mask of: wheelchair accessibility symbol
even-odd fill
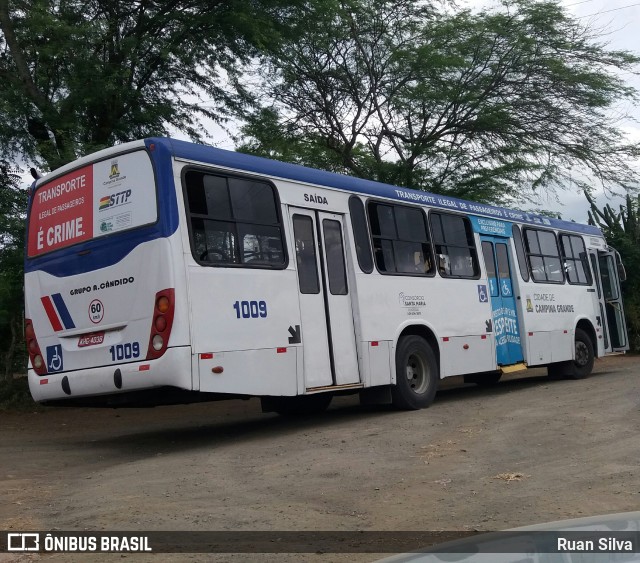
[[[46,348],[47,362],[47,369],[50,373],[62,371],[63,369],[63,362],[62,347],[58,344],[59,345],[49,346]]]
[[[478,294],[479,302],[483,303],[488,302],[488,298],[487,287],[486,285],[479,285],[477,286],[478,290]]]
[[[511,289],[510,284],[508,284],[506,280],[503,280],[502,285],[502,294],[505,296],[511,296]]]

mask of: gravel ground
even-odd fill
[[[638,382],[640,357],[614,356],[597,362],[592,376],[583,381],[550,381],[541,369],[512,374],[490,389],[464,384],[458,377],[444,383],[431,408],[416,412],[398,412],[385,407],[360,407],[356,397],[337,397],[326,414],[312,418],[284,419],[272,414],[261,414],[258,400],[127,410],[67,409],[0,413],[0,530],[310,530],[495,530],[567,518],[636,510],[640,507]],[[140,561],[374,561],[380,554],[160,554],[124,556]],[[66,554],[17,557],[5,553],[0,561],[88,560]],[[94,561],[121,559],[121,555],[92,555]]]

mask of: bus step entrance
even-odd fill
[[[523,362],[506,366],[499,366],[500,371],[505,374],[508,374],[520,371],[525,370],[527,369],[527,365]]]

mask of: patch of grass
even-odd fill
[[[38,410],[43,408],[32,399],[28,385],[28,381],[26,377],[20,377],[7,381],[0,381],[0,411],[19,410]]]

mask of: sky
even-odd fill
[[[640,0],[564,0],[563,3],[569,12],[594,28],[601,29],[605,32],[603,38],[608,44],[610,49],[632,51],[640,54]],[[582,194],[569,189],[560,194],[560,205],[550,202],[544,207],[561,212],[564,219],[587,222],[587,211],[589,206]],[[623,129],[630,141],[640,142],[640,107],[636,107],[632,113],[637,122],[627,121]],[[612,198],[601,192],[595,198],[600,207],[609,202],[616,210],[618,205],[623,202],[620,198]],[[626,82],[640,91],[640,75],[624,74],[624,78]]]
[[[572,15],[591,27],[602,31],[602,41],[608,44],[610,49],[619,50],[627,50],[640,53],[640,0],[563,0],[564,6]],[[529,206],[522,206],[526,210],[544,209],[561,213],[563,219],[586,223],[588,219],[587,213],[589,206],[583,193],[568,185],[566,190],[553,194],[541,194],[538,202]],[[205,124],[208,134],[208,141],[220,148],[234,150],[234,143],[229,134],[214,124]],[[633,110],[633,116],[638,122],[628,121],[622,126],[629,140],[640,142],[640,106]],[[601,189],[595,192],[597,204],[601,207],[608,203],[616,209],[624,200],[606,193]],[[459,0],[459,5],[474,9],[494,5],[493,0]],[[623,76],[624,80],[640,92],[640,76],[629,73]],[[175,135],[179,138],[187,138],[181,135]]]
[[[562,3],[569,13],[593,29],[602,30],[602,42],[606,43],[611,50],[626,50],[640,53],[640,0],[562,0]],[[541,194],[539,204],[530,207],[524,206],[525,210],[535,210],[536,207],[561,213],[563,219],[587,224],[589,205],[582,192],[568,185],[565,190],[552,194]],[[631,113],[633,120],[626,121],[622,128],[629,141],[640,142],[640,107],[635,107]],[[623,198],[613,196],[600,189],[595,192],[597,206],[602,207],[608,203],[617,210],[619,205],[624,202]],[[460,0],[460,4],[472,9],[476,8],[489,7],[496,4],[490,0]],[[635,87],[640,93],[640,76],[627,73],[623,77],[626,82]]]

